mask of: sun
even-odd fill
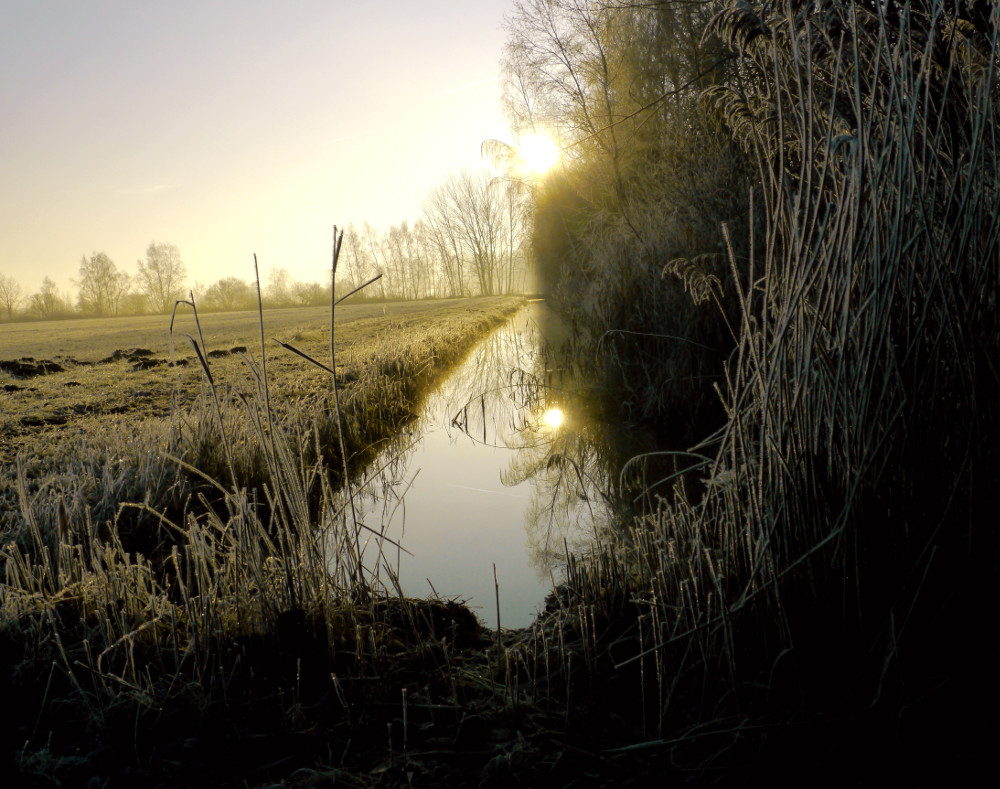
[[[562,424],[564,417],[562,410],[558,408],[552,408],[545,412],[543,419],[547,425],[554,429],[557,428]]]
[[[536,174],[543,174],[553,166],[560,158],[560,149],[550,137],[537,134],[531,134],[520,137],[519,152],[526,166]]]

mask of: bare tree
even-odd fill
[[[524,241],[531,225],[531,188],[521,179],[494,179],[491,185],[498,195],[499,209],[501,218],[500,241],[501,262],[500,266],[502,290],[506,293],[512,293],[523,284],[524,264]]]
[[[382,239],[384,258],[393,293],[402,298],[420,298],[420,285],[422,278],[421,269],[423,265],[423,256],[413,232],[408,222],[404,221],[399,225],[393,225]]]
[[[609,46],[613,15],[599,4],[573,2],[569,0],[519,0],[507,22],[509,37],[504,60],[507,81],[505,87],[505,109],[517,129],[533,128],[538,124],[572,129],[573,135],[585,148],[597,147],[613,159],[617,159],[618,140],[614,122],[616,118],[614,71],[621,61],[618,52]]]
[[[517,0],[505,24],[509,35],[503,59],[505,77],[504,108],[516,132],[540,128],[558,130],[565,156],[586,160],[603,159],[608,171],[603,180],[608,188],[600,201],[619,210],[631,203],[633,179],[649,167],[652,149],[673,133],[668,121],[717,77],[724,58],[715,41],[702,41],[702,32],[717,8],[706,0],[674,0],[628,3],[605,0],[582,3],[577,0]]]
[[[448,294],[452,296],[467,295],[467,286],[465,280],[465,250],[460,238],[460,233],[456,216],[457,208],[447,181],[434,188],[424,201],[423,210],[429,240],[435,248],[440,263]]]
[[[524,184],[512,179],[493,177],[487,170],[463,171],[450,176],[430,193],[423,203],[424,218],[418,233],[427,262],[424,268],[440,265],[443,289],[451,295],[463,295],[476,291],[484,295],[514,291],[517,279],[517,268],[521,263],[523,241],[529,221],[530,191]]]
[[[120,302],[130,285],[130,278],[125,272],[119,272],[112,260],[104,253],[95,253],[89,257],[82,256],[79,272],[80,279],[75,282],[79,290],[78,305],[81,312],[98,316],[118,314]]]
[[[376,293],[382,297],[415,299],[433,296],[460,296],[476,292],[487,295],[513,291],[517,283],[528,214],[530,191],[522,184],[495,178],[485,170],[459,172],[447,178],[424,199],[422,217],[412,224],[404,221],[381,233],[366,222],[359,232],[352,224],[345,233],[340,262],[346,277],[354,287],[380,272],[386,275],[378,282]]]
[[[147,296],[154,312],[168,312],[176,300],[183,298],[186,270],[177,247],[172,244],[151,242],[147,249],[145,261],[139,260],[137,279],[140,290]]]
[[[290,295],[293,303],[302,306],[319,306],[328,305],[330,301],[329,286],[324,286],[316,282],[308,283],[294,282],[291,287]]]
[[[8,320],[12,319],[16,308],[24,299],[24,293],[22,288],[18,281],[11,276],[0,273],[0,304],[6,309]]]
[[[31,296],[29,308],[33,314],[40,318],[54,318],[59,317],[69,312],[69,302],[59,293],[55,282],[46,276],[43,281],[39,291]]]
[[[205,291],[204,298],[207,306],[224,311],[230,311],[253,308],[256,295],[250,285],[243,280],[236,277],[229,277],[218,280]]]
[[[502,222],[501,214],[490,190],[491,176],[485,171],[475,172],[464,170],[447,181],[454,205],[461,239],[469,253],[480,295],[493,295],[499,291],[498,272],[500,261],[499,239]]]
[[[362,230],[363,244],[367,251],[374,269],[385,273],[386,267],[382,241],[378,233],[366,220]],[[392,285],[388,276],[384,276],[377,281],[378,293],[379,297],[391,297],[393,294],[391,290]]]
[[[126,315],[139,315],[146,314],[149,309],[149,301],[147,295],[137,290],[128,290],[122,297],[119,306],[119,314]]]
[[[445,290],[441,281],[441,275],[438,255],[427,222],[421,219],[415,222],[412,227],[411,242],[413,246],[412,260],[415,266],[413,276],[415,289],[420,297],[439,296],[443,294]]]
[[[267,300],[271,306],[290,306],[293,302],[293,296],[292,291],[294,283],[288,270],[282,267],[272,267],[269,271],[267,284],[264,291]]]
[[[376,265],[370,246],[368,236],[373,232],[367,222],[362,231],[358,231],[352,222],[347,228],[344,234],[338,273],[342,270],[349,290],[359,286],[377,274]]]

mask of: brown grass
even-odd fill
[[[285,769],[286,760],[259,738],[293,747],[296,764],[314,765],[327,758],[326,774],[347,775],[357,763],[394,771],[417,750],[430,748],[423,733],[431,725],[438,736],[457,738],[466,711],[497,706],[498,687],[462,651],[480,645],[480,626],[466,608],[446,603],[415,603],[394,598],[391,567],[381,567],[369,527],[353,522],[324,451],[308,452],[334,430],[322,377],[297,402],[282,398],[270,429],[254,363],[244,367],[243,393],[222,389],[223,373],[207,358],[204,372],[220,408],[176,409],[172,421],[147,420],[140,429],[102,425],[51,458],[53,473],[39,480],[25,474],[40,463],[18,462],[6,500],[0,630],[3,692],[12,712],[0,720],[0,743],[16,777],[79,783],[99,774],[158,776],[182,784],[211,779],[221,784],[263,781]],[[478,335],[516,307],[518,299],[487,299],[414,310],[382,320],[382,332],[358,330],[344,354],[344,421],[354,442],[390,432],[426,386]],[[301,350],[323,342],[321,329],[313,341],[302,333],[294,341]],[[277,391],[286,375],[277,361],[268,378]],[[224,442],[233,450],[233,467],[220,459]],[[402,731],[393,719],[402,699]],[[391,755],[384,762],[386,724]],[[214,480],[204,470],[215,463]]]

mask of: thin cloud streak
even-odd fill
[[[124,195],[145,194],[149,194],[168,189],[176,188],[174,184],[160,184],[155,186],[133,188],[131,189],[120,189],[119,194]]]

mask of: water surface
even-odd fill
[[[496,590],[499,586],[500,623],[507,628],[527,626],[562,573],[562,560],[567,551],[584,551],[598,533],[613,522],[611,504],[603,494],[624,457],[640,448],[619,429],[601,422],[552,352],[563,340],[566,330],[545,304],[533,302],[480,343],[424,401],[419,416],[375,463],[388,466],[385,473],[358,497],[361,521],[402,545],[409,555],[386,543],[382,547],[406,595],[464,599],[490,627],[497,624]]]

